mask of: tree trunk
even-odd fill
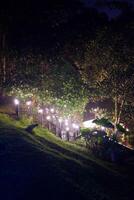
[[[116,96],[115,98],[115,126],[117,124],[118,118],[118,101]]]
[[[121,102],[120,109],[118,116],[117,123],[120,123],[120,120],[121,116],[124,103],[124,98]]]

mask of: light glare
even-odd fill
[[[19,103],[20,103],[18,99],[14,99],[14,103],[15,105],[19,105]]]
[[[46,119],[49,120],[52,118],[49,116],[47,116]]]
[[[29,106],[33,103],[31,101],[27,101],[26,104],[28,106]]]
[[[62,118],[59,118],[59,122],[61,123],[63,121]]]
[[[42,114],[43,113],[43,109],[40,109],[39,108],[38,113]]]
[[[50,109],[51,113],[54,113],[54,108],[52,108]]]
[[[69,131],[70,130],[69,127],[66,127],[66,131]]]
[[[102,126],[101,129],[102,130],[104,131],[105,129],[106,128]]]
[[[72,125],[74,129],[79,129],[79,126],[78,125],[73,123]]]

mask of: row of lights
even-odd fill
[[[48,113],[46,114],[50,113],[54,115],[52,115],[53,116],[47,115],[46,118],[48,121],[52,121],[57,117],[55,116],[54,113],[58,113],[54,108],[50,108],[49,110],[49,108],[45,108],[46,113]],[[60,125],[60,127],[63,122],[65,126],[65,130],[68,131],[70,130],[69,125],[69,121],[68,119],[64,119],[60,117],[59,116],[58,121]],[[79,125],[74,123],[72,123],[71,126],[72,128],[78,131],[79,129]],[[14,103],[17,107],[19,111],[19,109],[20,101],[18,99],[14,99]],[[38,108],[38,111],[37,112],[43,116],[44,110],[42,108]],[[27,101],[26,104],[29,108],[32,104],[32,101]]]

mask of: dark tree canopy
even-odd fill
[[[29,92],[36,88],[44,100],[43,95],[48,97],[47,100],[55,101],[58,97],[60,100],[55,102],[60,105],[65,103],[73,107],[78,108],[77,104],[81,105],[82,110],[88,98],[103,98],[107,96],[116,102],[116,117],[120,118],[121,113],[128,111],[133,107],[132,102],[133,86],[133,63],[134,41],[133,37],[134,33],[134,13],[133,8],[126,3],[119,1],[101,1],[94,7],[87,7],[79,0],[45,0],[47,1],[40,0],[36,2],[31,1],[19,1],[14,4],[12,0],[7,3],[6,1],[1,3],[0,12],[0,82],[1,91],[4,88],[8,89],[13,87],[26,88]],[[100,7],[119,8],[121,12],[119,16],[110,20],[106,14],[97,10],[97,6]],[[124,107],[123,111],[118,111],[117,107]],[[83,104],[79,103],[83,100]]]

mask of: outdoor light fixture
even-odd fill
[[[72,127],[75,128],[75,124],[73,122]]]
[[[52,108],[50,109],[51,113],[54,113],[54,108]]]
[[[49,120],[52,118],[49,116],[47,116],[46,119]]]
[[[65,120],[65,125],[68,126],[68,120]]]
[[[65,121],[65,125],[68,126],[68,121]]]
[[[15,105],[19,105],[19,103],[20,103],[18,99],[14,99],[14,103]]]
[[[124,128],[125,128],[125,125],[122,123],[119,124]]]
[[[79,126],[78,125],[73,123],[72,126],[74,129],[79,129]]]
[[[26,104],[28,106],[29,106],[33,103],[31,101],[27,101]]]
[[[76,125],[75,128],[78,129],[79,129],[79,125]]]
[[[18,99],[14,99],[15,109],[16,115],[19,119],[19,107],[20,101]]]
[[[39,108],[38,113],[42,114],[43,113],[43,109],[40,109]]]
[[[61,123],[63,121],[62,118],[59,118],[58,122],[59,121]]]
[[[70,130],[69,127],[66,127],[66,131],[69,131]]]
[[[103,132],[105,129],[105,127],[102,126],[101,129]]]

